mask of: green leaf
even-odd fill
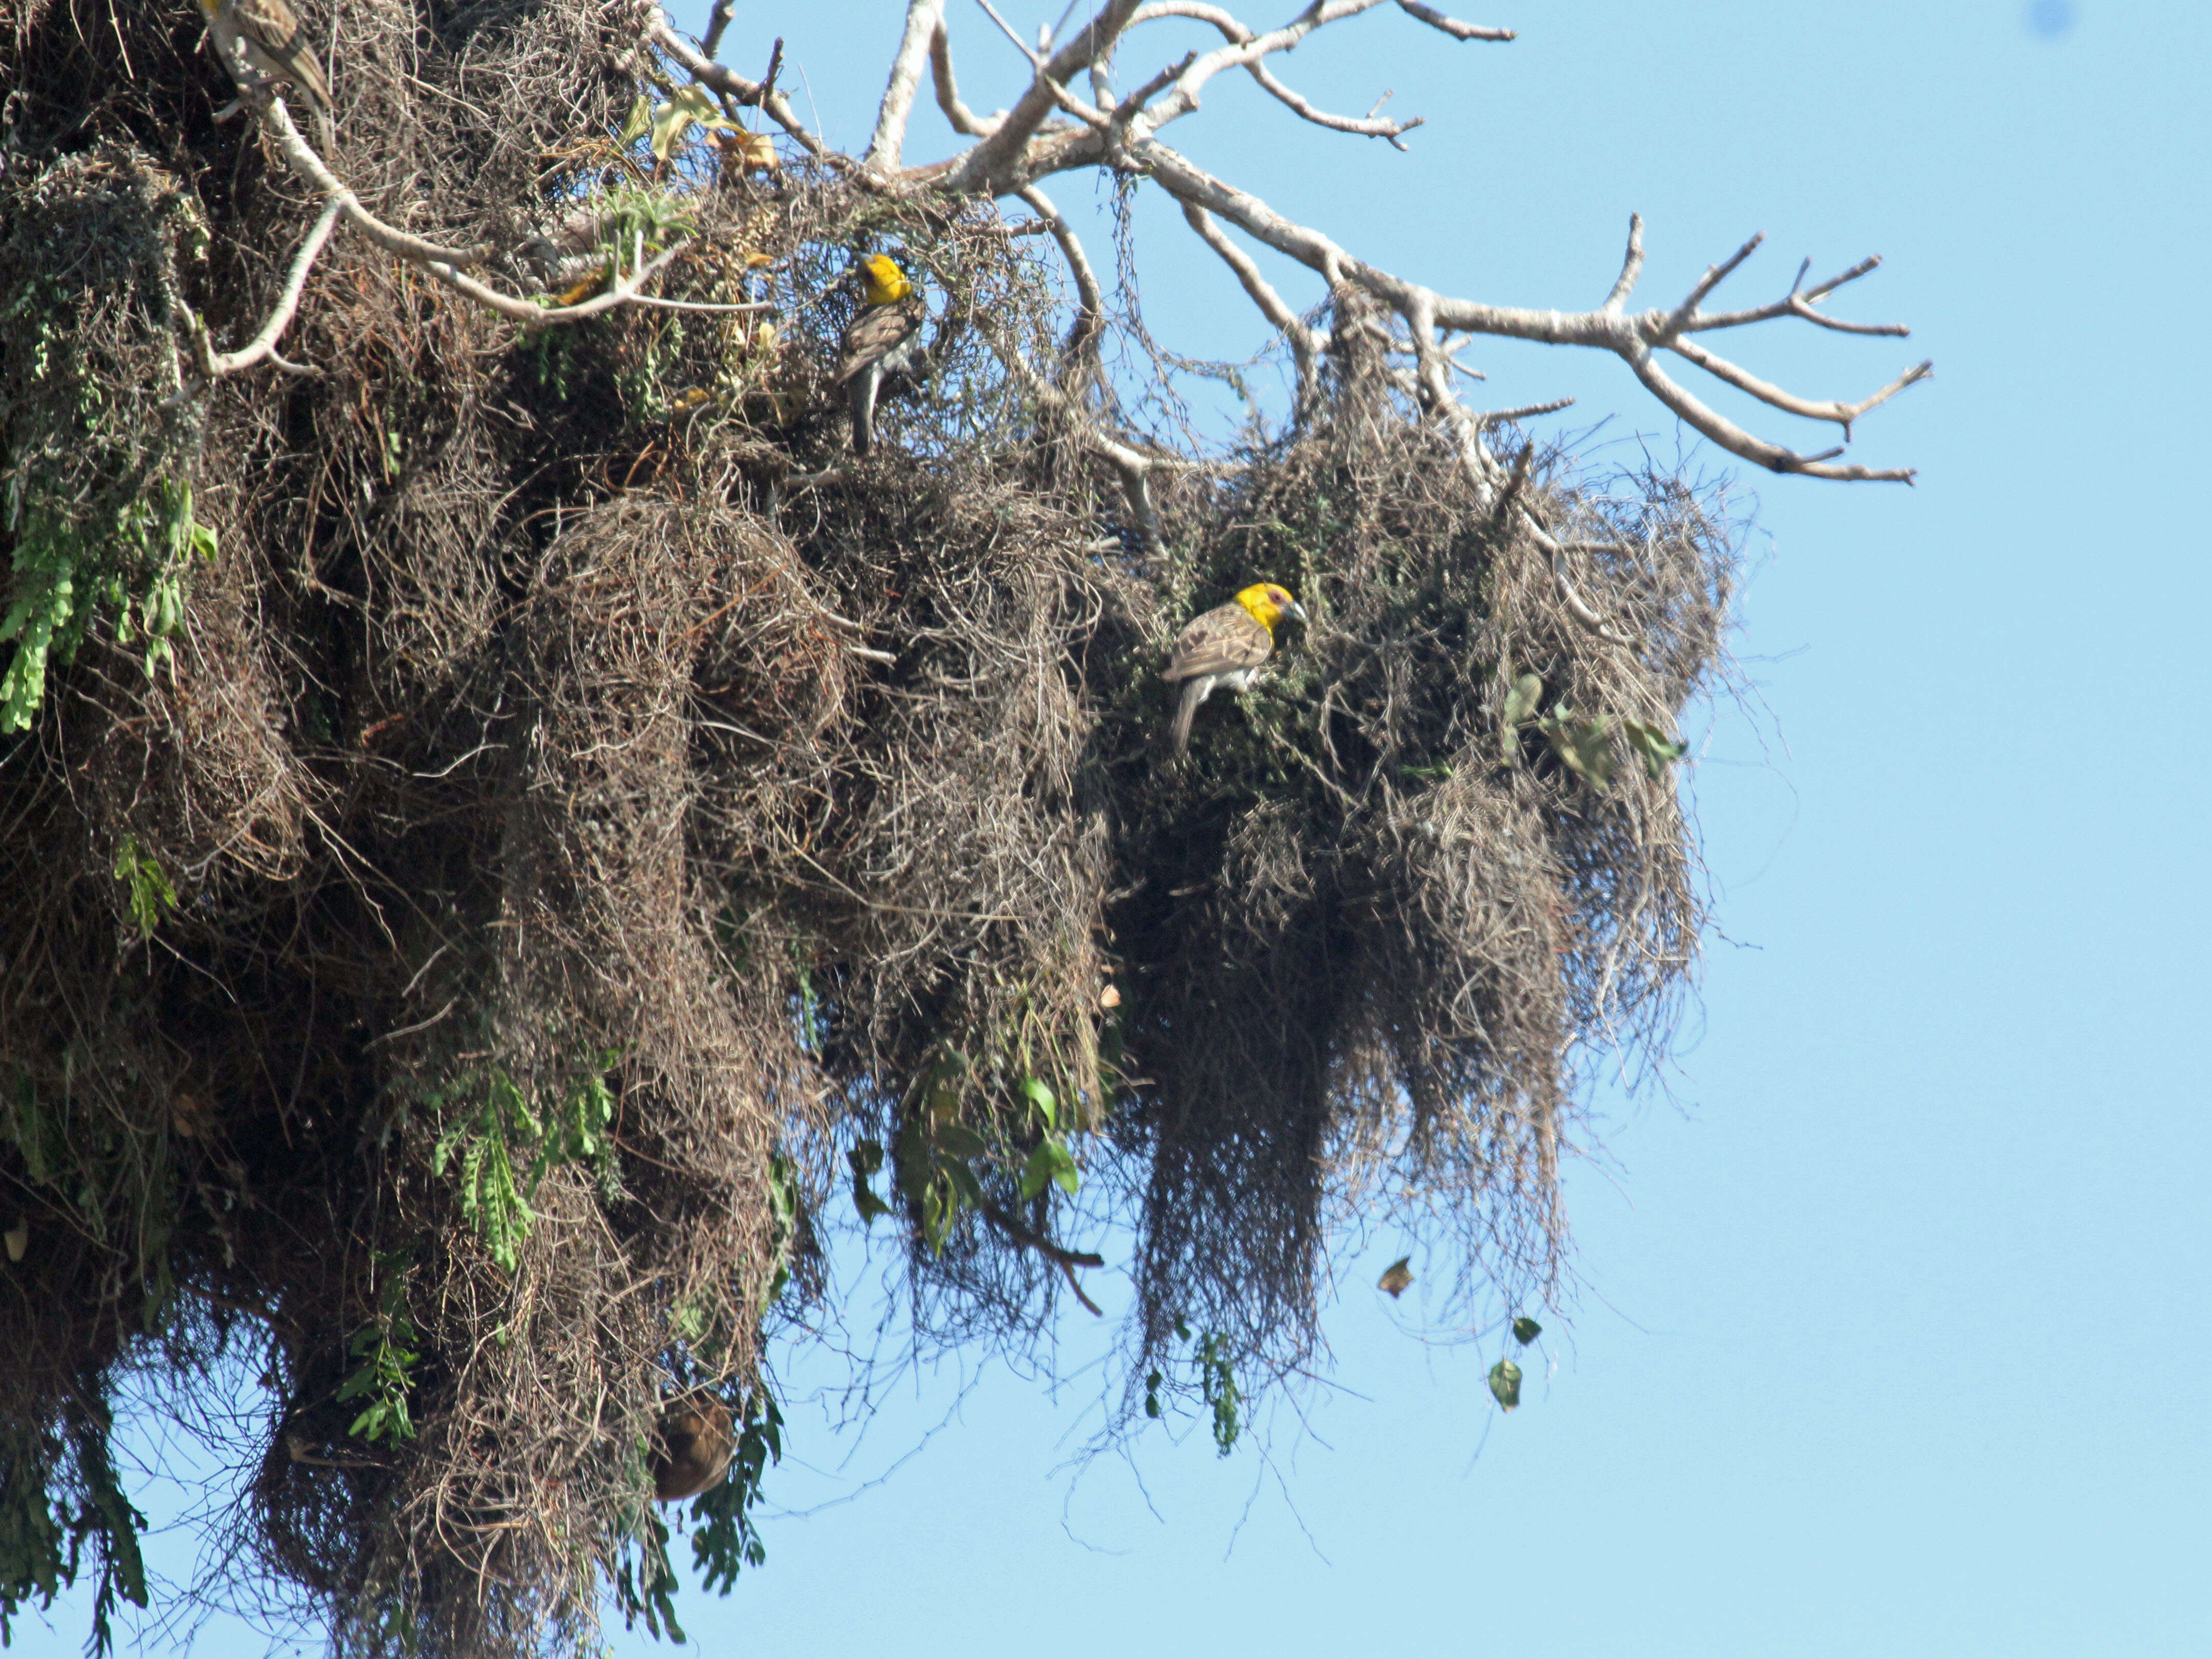
[[[852,1170],[852,1184],[855,1206],[865,1224],[871,1224],[876,1216],[891,1213],[891,1206],[876,1195],[871,1186],[871,1178],[881,1167],[884,1155],[881,1145],[872,1140],[864,1140],[848,1152],[848,1160]]]
[[[981,1206],[985,1201],[985,1197],[978,1178],[971,1167],[965,1161],[949,1160],[941,1166],[957,1197],[971,1206]],[[953,1213],[957,1214],[957,1204]]]
[[[1511,1333],[1518,1343],[1524,1346],[1534,1342],[1541,1334],[1542,1327],[1534,1319],[1523,1316],[1514,1319],[1511,1325]]]
[[[1624,733],[1644,759],[1649,775],[1656,781],[1663,775],[1668,764],[1681,758],[1687,753],[1687,743],[1668,738],[1662,727],[1652,722],[1631,719],[1623,721]]]
[[[1064,1145],[1055,1138],[1047,1142],[1054,1155],[1053,1178],[1070,1197],[1075,1195],[1080,1185],[1080,1172],[1073,1158]]]
[[[1510,1413],[1520,1404],[1520,1390],[1522,1376],[1521,1369],[1513,1361],[1500,1359],[1491,1370],[1488,1375],[1490,1389],[1504,1412]]]
[[[641,92],[634,99],[617,137],[618,147],[626,150],[648,131],[652,125],[654,113],[653,101]]]
[[[1024,1078],[1021,1091],[1036,1108],[1048,1128],[1057,1129],[1057,1102],[1053,1091],[1041,1080],[1033,1076]]]
[[[1033,1200],[1055,1178],[1050,1142],[1045,1141],[1038,1144],[1031,1152],[1024,1164],[1018,1187],[1020,1199],[1026,1203]]]
[[[1543,686],[1541,677],[1533,672],[1521,675],[1509,693],[1504,706],[1503,722],[1509,730],[1522,724],[1534,714],[1541,699]]]
[[[1601,788],[1610,782],[1617,764],[1610,737],[1613,724],[1613,718],[1603,714],[1582,722],[1557,711],[1539,723],[1539,728],[1569,769]]]
[[[177,895],[155,857],[142,850],[135,834],[126,834],[119,843],[113,866],[113,876],[128,887],[128,906],[145,939],[150,939],[166,914],[177,908]]]
[[[921,1218],[924,1241],[933,1252],[940,1251],[949,1224],[949,1195],[941,1183],[932,1181],[923,1192],[921,1206]]]
[[[989,1144],[983,1136],[964,1124],[954,1122],[939,1125],[933,1137],[939,1151],[951,1157],[963,1159],[981,1157],[989,1151]]]
[[[929,1182],[934,1162],[924,1122],[918,1119],[902,1127],[893,1146],[894,1175],[896,1186],[911,1200],[920,1202]]]

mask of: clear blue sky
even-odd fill
[[[1925,354],[1938,374],[1862,424],[1861,458],[1923,468],[1918,487],[1822,484],[1736,470],[1761,504],[1738,646],[1771,713],[1718,712],[1693,784],[1720,918],[1672,1103],[1599,1102],[1617,1168],[1569,1177],[1588,1294],[1510,1419],[1488,1402],[1481,1352],[1425,1348],[1369,1286],[1396,1240],[1379,1238],[1328,1317],[1341,1393],[1316,1401],[1310,1437],[1278,1421],[1270,1468],[1248,1446],[1222,1462],[1202,1436],[1071,1472],[1095,1381],[1052,1398],[993,1370],[958,1404],[949,1376],[897,1394],[856,1451],[804,1409],[769,1490],[768,1563],[726,1601],[683,1598],[702,1651],[993,1654],[1507,1652],[1553,1658],[2195,1656],[2212,1652],[2212,1432],[2207,1031],[2207,539],[2198,501],[2212,347],[2196,307],[2212,252],[2212,13],[2173,3],[1507,3],[1516,44],[1454,46],[1389,9],[1330,32],[1281,64],[1285,76],[1330,105],[1426,114],[1410,155],[1296,126],[1231,81],[1168,138],[1366,257],[1452,291],[1501,301],[1581,307],[1605,295],[1632,209],[1648,221],[1647,301],[1667,300],[1754,229],[1770,243],[1723,295],[1767,298],[1808,254],[1819,272],[1879,251],[1888,262],[1834,309],[1915,325],[1910,343],[1778,330],[1735,342],[1742,361],[1805,393],[1857,396]],[[757,72],[775,31],[833,142],[864,143],[899,6],[741,0],[726,56]],[[1170,344],[1213,353],[1259,342],[1225,274],[1152,203],[1151,319]],[[1569,393],[1671,451],[1674,428],[1612,359],[1476,343],[1498,406]],[[972,0],[951,0],[967,97],[986,109],[1012,97],[1016,60]],[[25,1654],[73,1653],[84,1629],[82,1596],[17,1633]],[[1031,31],[1061,0],[1001,0],[1011,22]],[[252,1638],[216,1624],[201,1650],[234,1652]],[[1052,183],[1064,208],[1090,203],[1091,179]],[[918,123],[915,156],[939,153],[934,114]]]

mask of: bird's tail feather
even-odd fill
[[[868,454],[872,441],[872,418],[879,375],[872,367],[855,374],[849,385],[853,449],[856,456],[864,457]]]
[[[1206,676],[1199,675],[1185,681],[1172,727],[1173,747],[1177,756],[1185,755],[1195,712],[1211,688],[1210,682]]]

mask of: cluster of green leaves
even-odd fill
[[[162,478],[112,518],[82,518],[27,483],[21,470],[9,479],[4,516],[15,539],[10,605],[0,621],[0,643],[13,642],[15,649],[0,683],[0,735],[26,728],[43,700],[49,665],[70,661],[100,614],[113,615],[118,641],[127,647],[143,641],[143,669],[149,677],[173,651],[172,640],[181,626],[186,577],[192,560],[212,561],[217,550],[215,532],[194,519],[191,486],[181,478]]]
[[[815,987],[811,966],[802,960],[795,969],[796,1003],[795,1012],[799,1025],[799,1041],[802,1052],[819,1055],[828,1035],[829,1014]]]
[[[790,1281],[792,1255],[798,1243],[802,1219],[802,1200],[797,1168],[789,1157],[779,1149],[771,1154],[768,1186],[774,1268],[766,1303],[771,1305],[780,1299]]]
[[[727,1595],[742,1566],[759,1567],[767,1559],[751,1515],[767,1467],[781,1460],[782,1419],[774,1397],[763,1387],[750,1390],[733,1416],[738,1427],[730,1468],[725,1479],[698,1497],[690,1510],[693,1519],[704,1524],[692,1538],[695,1563],[705,1587]]]
[[[1504,1412],[1509,1413],[1518,1407],[1523,1373],[1516,1363],[1510,1358],[1501,1358],[1491,1369],[1487,1377],[1490,1389]],[[1511,1322],[1510,1331],[1516,1342],[1522,1347],[1534,1343],[1541,1334],[1541,1327],[1534,1319],[1521,1315]]]
[[[941,1049],[921,1081],[921,1109],[907,1121],[891,1148],[898,1192],[915,1208],[926,1244],[939,1253],[965,1212],[987,1204],[979,1164],[1019,1170],[1017,1188],[1022,1202],[1031,1202],[1054,1185],[1072,1197],[1079,1188],[1080,1173],[1063,1127],[1060,1103],[1050,1086],[1032,1073],[1022,1076],[1017,1091],[1031,1115],[1036,1139],[1025,1153],[1012,1142],[994,1141],[961,1121],[960,1078],[970,1068],[965,1057],[950,1048]],[[870,1183],[885,1161],[881,1144],[864,1139],[848,1152],[854,1203],[865,1223],[892,1207],[877,1196]]]
[[[570,1162],[588,1162],[597,1168],[604,1182],[612,1180],[612,1151],[609,1133],[616,1103],[605,1078],[618,1057],[611,1051],[576,1079],[550,1109],[542,1115],[532,1110],[528,1096],[505,1069],[495,1066],[469,1074],[452,1089],[434,1094],[428,1102],[442,1120],[451,1103],[474,1096],[474,1104],[445,1128],[433,1151],[433,1168],[441,1176],[453,1169],[459,1186],[462,1212],[503,1271],[516,1271],[519,1247],[535,1221],[531,1202],[547,1172]]]
[[[1669,738],[1661,726],[1641,719],[1604,714],[1582,718],[1561,702],[1547,713],[1538,713],[1544,690],[1540,676],[1526,672],[1516,679],[1503,709],[1503,738],[1507,761],[1518,757],[1517,732],[1530,726],[1542,736],[1569,769],[1601,789],[1610,782],[1617,768],[1618,752],[1613,740],[1616,732],[1643,760],[1650,775],[1656,780],[1664,775],[1667,765],[1687,754],[1686,744]]]
[[[12,1617],[34,1598],[43,1611],[60,1589],[76,1583],[88,1546],[100,1565],[88,1652],[96,1659],[113,1651],[112,1614],[119,1598],[143,1609],[149,1601],[139,1536],[147,1522],[125,1495],[114,1465],[105,1419],[87,1414],[72,1419],[65,1441],[22,1425],[11,1425],[0,1458],[0,1646],[10,1641]],[[74,1505],[56,1503],[52,1493],[64,1455],[82,1498]]]
[[[1195,1356],[1203,1397],[1212,1413],[1212,1430],[1218,1456],[1228,1456],[1240,1434],[1239,1407],[1243,1397],[1235,1377],[1232,1360],[1223,1338],[1216,1333],[1207,1333],[1200,1341]]]
[[[363,1363],[339,1385],[336,1396],[338,1402],[365,1401],[347,1432],[374,1443],[381,1439],[395,1443],[416,1436],[408,1406],[411,1368],[420,1357],[421,1336],[406,1307],[408,1256],[404,1251],[378,1251],[373,1259],[381,1280],[377,1316],[354,1335],[349,1353]]]
[[[743,1568],[764,1565],[767,1554],[752,1516],[766,1468],[781,1460],[783,1420],[775,1401],[764,1386],[750,1389],[732,1413],[737,1435],[727,1474],[692,1503],[690,1517],[700,1526],[691,1537],[695,1564],[705,1588],[727,1596]],[[667,1554],[672,1531],[658,1515],[647,1511],[631,1534],[635,1558],[625,1548],[613,1574],[613,1597],[628,1626],[641,1619],[651,1635],[681,1644],[687,1639],[677,1618],[674,1598],[680,1583]]]
[[[1224,1335],[1210,1331],[1194,1338],[1185,1322],[1178,1319],[1175,1328],[1177,1338],[1193,1343],[1192,1358],[1200,1398],[1210,1412],[1212,1437],[1219,1456],[1228,1456],[1241,1434],[1241,1407],[1244,1399],[1236,1378],[1233,1355]],[[1160,1392],[1167,1384],[1166,1374],[1157,1369],[1147,1373],[1145,1410],[1148,1419],[1159,1419],[1165,1412]]]
[[[130,910],[144,939],[149,940],[161,921],[178,903],[177,895],[157,859],[142,848],[135,834],[126,834],[118,845],[113,866],[114,878],[128,886]]]
[[[687,1639],[675,1615],[674,1595],[680,1584],[667,1553],[671,1528],[649,1509],[630,1534],[630,1542],[618,1555],[612,1582],[613,1597],[628,1628],[641,1617],[650,1635],[681,1644]],[[631,1558],[631,1547],[635,1548],[636,1559]]]

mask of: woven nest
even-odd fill
[[[11,604],[74,558],[84,595],[25,726],[0,750],[0,1216],[27,1244],[0,1273],[0,1507],[76,1522],[122,1591],[106,1407],[136,1376],[185,1394],[250,1353],[262,1393],[225,1445],[251,1472],[233,1593],[302,1603],[362,1652],[583,1651],[605,1594],[654,1616],[664,1403],[719,1397],[748,1425],[767,1420],[763,1334],[824,1294],[823,1237],[857,1226],[855,1172],[908,1252],[914,1322],[926,1338],[1034,1350],[1069,1281],[1055,1255],[1122,1224],[1138,1242],[1126,1375],[1140,1379],[1203,1331],[1252,1394],[1305,1360],[1343,1229],[1401,1224],[1457,1271],[1452,1317],[1558,1302],[1565,1285],[1559,1162],[1577,1142],[1586,1054],[1664,1051],[1703,921],[1674,769],[1631,750],[1626,721],[1665,732],[1720,663],[1734,533],[1715,496],[1668,475],[1588,477],[1535,455],[1522,498],[1577,554],[1582,593],[1633,646],[1610,646],[1568,614],[1544,556],[1479,503],[1447,437],[1358,349],[1330,357],[1320,399],[1287,428],[1176,466],[1142,536],[1060,403],[1040,404],[1067,319],[1049,247],[979,203],[894,211],[823,171],[695,161],[653,179],[613,139],[637,88],[634,17],[583,0],[347,9],[335,162],[370,207],[420,234],[518,249],[501,278],[520,287],[574,276],[560,239],[580,210],[638,225],[678,213],[691,241],[665,293],[771,303],[766,317],[635,310],[526,337],[342,234],[316,271],[284,352],[319,372],[188,384],[179,343],[187,311],[235,342],[266,312],[313,204],[242,124],[210,120],[227,90],[190,7],[15,3],[0,60],[12,101],[0,200],[0,420]],[[830,378],[854,252],[895,246],[933,301],[929,368],[883,408],[876,453],[854,464]],[[1312,612],[1255,692],[1207,705],[1187,763],[1167,750],[1164,650],[1187,617],[1262,576],[1291,585]],[[408,1435],[360,1422],[383,1345],[403,1352]],[[1078,1193],[1021,1181],[1047,1138],[1081,1166]],[[501,1225],[502,1166],[528,1214]],[[149,635],[163,583],[182,614]]]

